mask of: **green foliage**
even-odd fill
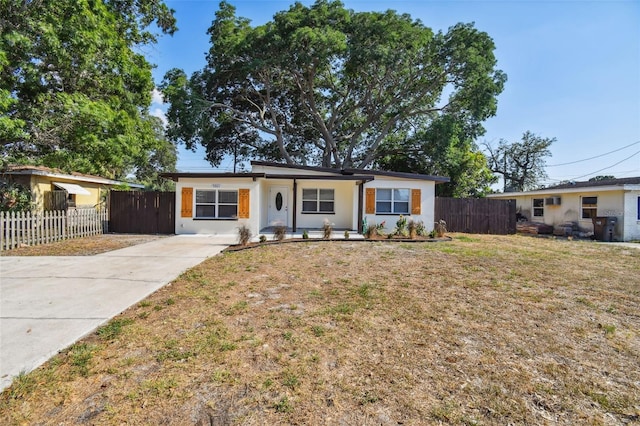
[[[79,374],[84,377],[88,377],[90,370],[90,366],[93,354],[97,349],[96,345],[91,345],[87,343],[77,343],[71,347],[68,353],[73,369]]]
[[[260,243],[265,243],[267,241],[267,237],[264,235],[260,235],[259,238]]]
[[[308,230],[304,230],[302,234],[302,239],[309,239],[309,235],[307,231]]]
[[[223,1],[209,30],[211,43],[206,66],[190,77],[176,68],[165,75],[161,88],[170,105],[168,135],[173,142],[184,142],[189,149],[203,143],[211,165],[218,165],[225,154],[236,152],[240,159],[258,158],[339,168],[364,168],[373,164],[385,151],[381,149],[400,133],[410,136],[414,129],[426,127],[439,116],[446,114],[463,123],[467,136],[474,137],[483,133],[481,122],[496,114],[496,97],[502,90],[506,77],[496,66],[493,41],[487,34],[474,28],[472,24],[457,24],[444,33],[436,33],[408,15],[389,10],[385,12],[357,12],[346,9],[341,1],[319,0],[308,7],[298,2],[263,25],[252,27],[249,20],[235,15],[235,7]]]
[[[593,177],[588,180],[590,182],[597,182],[609,180],[616,179],[616,177],[612,175],[599,175],[594,177]]]
[[[133,319],[129,318],[119,318],[111,321],[107,324],[98,328],[96,334],[102,339],[108,341],[114,339],[122,333],[124,327],[133,323]]]
[[[99,1],[81,0],[37,1],[4,0],[2,8],[2,22],[0,32],[0,154],[11,162],[40,164],[68,171],[76,171],[120,179],[137,168],[146,166],[151,158],[167,149],[167,142],[157,137],[154,119],[147,114],[153,86],[151,66],[140,52],[141,45],[155,42],[156,36],[147,29],[153,27],[170,34],[176,29],[173,14],[161,0],[116,1],[108,0]]]
[[[31,210],[33,206],[32,199],[32,194],[29,188],[16,183],[4,181],[0,181],[0,211],[26,212]]]
[[[400,215],[396,223],[395,234],[401,236],[405,236],[408,234],[407,225],[407,219],[404,215]]]
[[[384,170],[419,173],[438,176],[445,176],[450,178],[450,182],[436,185],[436,195],[444,197],[478,197],[490,192],[490,185],[498,181],[488,166],[486,158],[473,141],[476,130],[470,128],[459,118],[454,115],[443,115],[413,133],[400,133],[380,147],[377,167]]]
[[[345,239],[349,239],[350,235],[348,230],[345,230],[344,233],[344,237]]]
[[[553,138],[542,138],[526,130],[520,142],[510,143],[504,140],[500,141],[498,147],[494,148],[488,144],[484,144],[489,154],[489,164],[492,171],[502,175],[504,180],[504,191],[519,191],[532,190],[538,188],[540,181],[547,177],[545,170],[545,158],[551,156],[549,146],[557,140]]]

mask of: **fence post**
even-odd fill
[[[5,215],[3,211],[0,211],[0,251],[4,250],[4,244],[5,236],[4,238],[5,225],[4,220],[5,222]]]

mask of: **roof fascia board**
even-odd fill
[[[371,181],[375,179],[375,177],[371,175],[332,175],[328,176],[320,175],[307,175],[299,174],[301,175],[287,174],[266,174],[265,179],[286,179],[309,180],[330,180],[359,181]]]
[[[26,169],[24,170],[8,171],[3,173],[10,175],[32,175],[77,181],[110,185],[119,185],[124,184],[138,188],[144,188],[144,185],[120,181],[104,178],[97,176],[83,176],[71,175],[45,171],[41,170]]]
[[[640,185],[621,185],[615,186],[596,186],[572,188],[551,188],[532,191],[516,192],[510,192],[494,194],[488,194],[487,198],[505,198],[535,195],[567,194],[572,193],[584,193],[607,192],[640,189]]]
[[[181,178],[218,178],[222,179],[237,178],[250,178],[252,179],[265,177],[265,173],[226,173],[204,172],[179,172],[175,173],[161,173],[160,176],[164,178],[170,179],[176,181]]]

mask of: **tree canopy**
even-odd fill
[[[522,141],[510,143],[502,139],[496,149],[487,143],[486,146],[488,153],[489,166],[493,172],[503,175],[504,191],[523,191],[537,189],[541,181],[547,177],[545,169],[546,157],[552,156],[549,147],[557,139],[553,138],[542,138],[527,130],[523,135]]]
[[[32,163],[119,179],[147,164],[148,159],[156,152],[168,149],[166,140],[157,137],[157,122],[148,113],[153,86],[151,66],[140,52],[140,46],[157,41],[155,31],[171,34],[176,30],[173,12],[160,0],[73,0],[43,1],[1,0],[0,19],[0,147],[3,160],[24,163]]]
[[[443,114],[453,118],[463,127],[466,135],[472,139],[484,133],[481,122],[496,113],[496,97],[502,90],[506,77],[496,66],[493,41],[487,34],[476,29],[473,24],[457,24],[445,32],[435,32],[410,16],[390,10],[383,12],[356,12],[346,9],[340,1],[319,0],[309,7],[296,3],[287,10],[277,13],[269,23],[253,27],[248,19],[236,16],[234,7],[222,1],[208,32],[211,42],[206,67],[190,76],[175,68],[166,74],[161,88],[170,105],[167,115],[169,120],[168,137],[193,149],[200,143],[206,148],[208,161],[217,166],[224,156],[236,152],[241,159],[256,158],[340,168],[366,168],[391,151],[382,148],[403,137],[413,137],[416,129],[426,129]]]
[[[497,178],[488,167],[486,158],[471,138],[465,132],[462,125],[453,117],[445,115],[434,120],[427,128],[421,129],[409,136],[404,136],[388,141],[379,151],[380,156],[375,165],[384,170],[420,173],[432,175],[450,177],[450,182],[436,185],[436,195],[447,197],[479,197],[483,196],[491,191],[490,185],[496,182]]]

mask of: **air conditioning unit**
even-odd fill
[[[549,197],[545,199],[545,205],[561,205],[561,197]]]

